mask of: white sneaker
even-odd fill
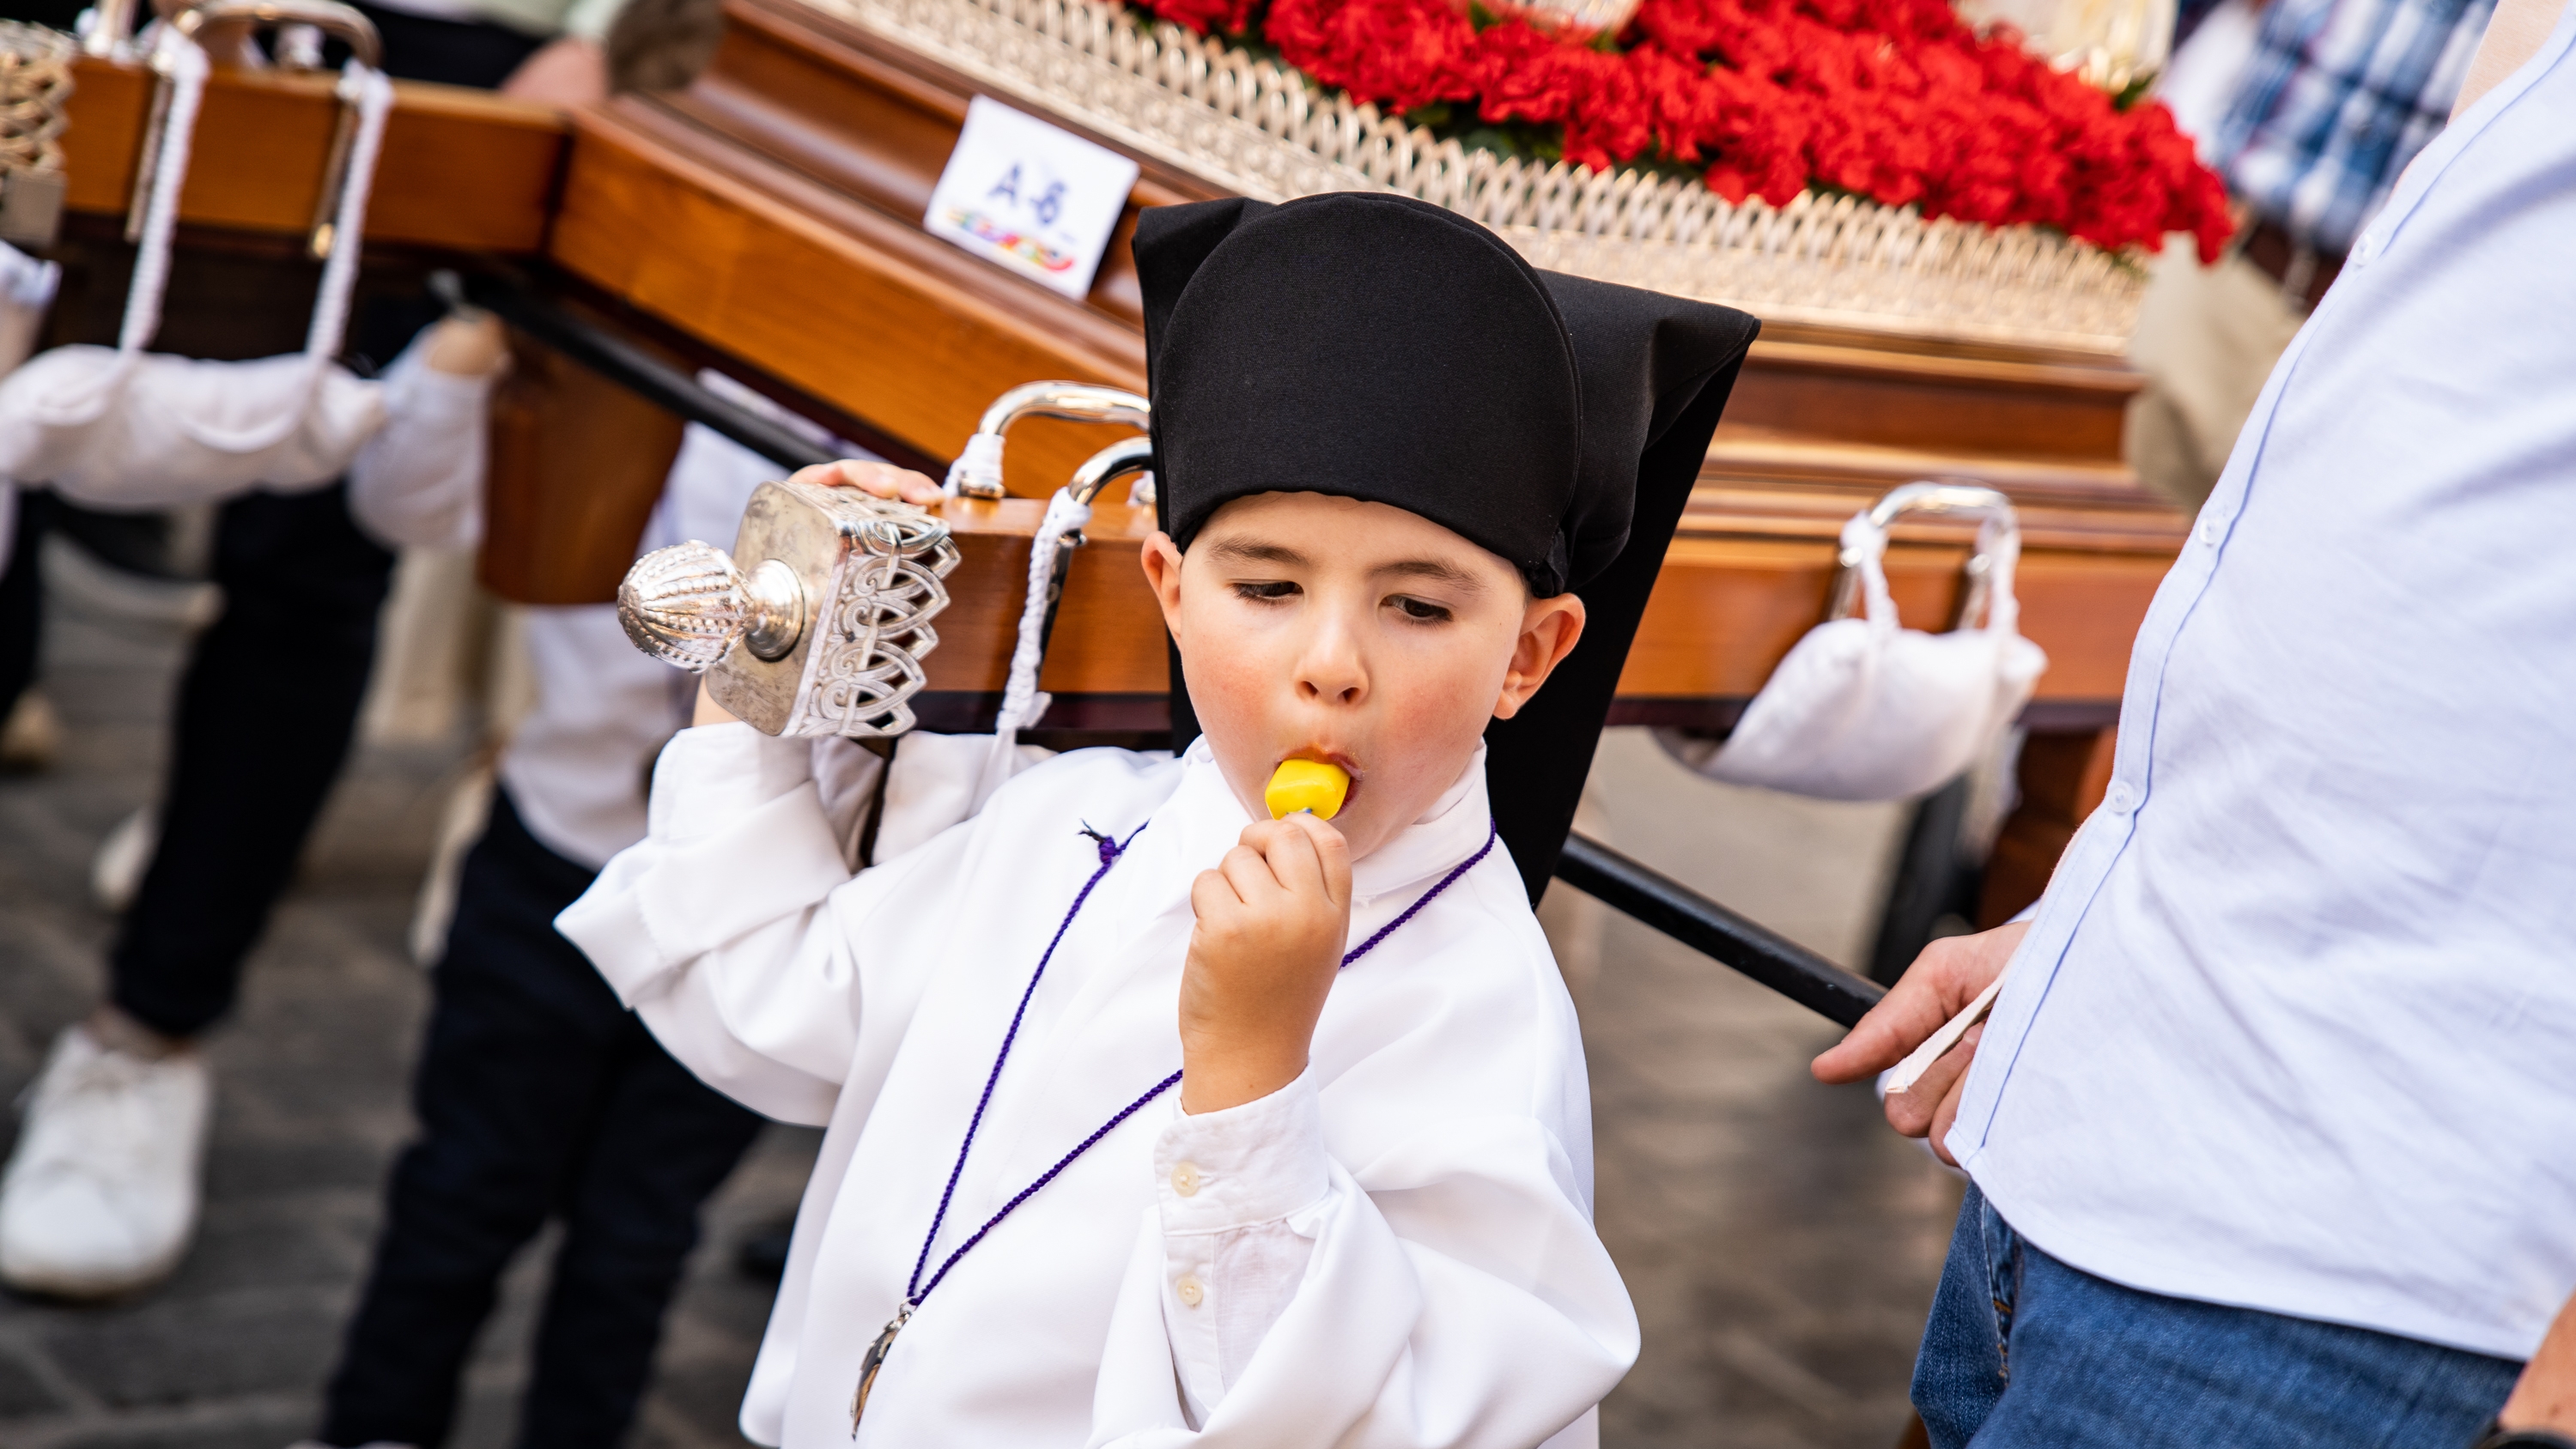
[[[41,1075],[29,1092],[17,1146],[0,1181],[0,1279],[21,1290],[77,1298],[104,1297],[146,1286],[168,1275],[183,1257],[199,1213],[201,1168],[211,1109],[212,1083],[201,1056],[190,1050],[152,1059],[106,1047],[77,1024],[59,1035]]]

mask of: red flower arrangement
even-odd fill
[[[2203,261],[2214,261],[2231,232],[2224,190],[2159,101],[2128,105],[2028,54],[2008,29],[1979,35],[1943,0],[1647,0],[1615,38],[1466,9],[1450,0],[1272,0],[1256,15],[1257,0],[1136,0],[1144,9],[1199,33],[1215,30],[1268,45],[1311,78],[1396,113],[1538,130],[1566,160],[1596,168],[1647,162],[1691,167],[1730,202],[1755,194],[1778,206],[1811,185],[1985,225],[2042,224],[2106,248],[2159,249],[2166,232],[2192,232]]]

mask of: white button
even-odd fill
[[[1204,1297],[1204,1288],[1193,1276],[1183,1276],[1176,1284],[1176,1294],[1185,1306],[1194,1309],[1202,1304]]]
[[[1194,1196],[1199,1189],[1202,1179],[1199,1171],[1192,1163],[1182,1162],[1171,1173],[1170,1181],[1176,1193],[1185,1198]]]
[[[2203,544],[2214,548],[2218,543],[2223,531],[2221,520],[2215,517],[2205,517],[2200,523],[2198,532],[2200,540]]]
[[[2128,814],[2137,801],[2137,793],[2132,786],[2125,782],[2115,782],[2108,790],[2103,804],[2114,814]]]

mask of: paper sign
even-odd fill
[[[1119,215],[1140,173],[1131,159],[980,95],[972,99],[964,129],[933,193],[924,223],[926,231],[1078,300],[1087,293]]]

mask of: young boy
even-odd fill
[[[1636,1320],[1591,1222],[1588,1101],[1576,1019],[1527,902],[1560,845],[1627,641],[1754,323],[1728,310],[1537,273],[1481,227],[1402,197],[1334,194],[1273,208],[1236,200],[1148,212],[1139,231],[1164,532],[1143,553],[1206,733],[1176,758],[1097,749],[1060,756],[1011,780],[976,817],[852,879],[813,780],[814,749],[730,723],[708,702],[660,761],[647,841],[618,857],[558,924],[693,1071],[764,1113],[829,1127],[742,1417],[760,1443],[823,1445],[1591,1444],[1594,1407],[1634,1358]],[[1265,817],[1264,782],[1288,758],[1331,760],[1354,781],[1335,819]],[[928,479],[836,464],[835,480],[927,501]]]

